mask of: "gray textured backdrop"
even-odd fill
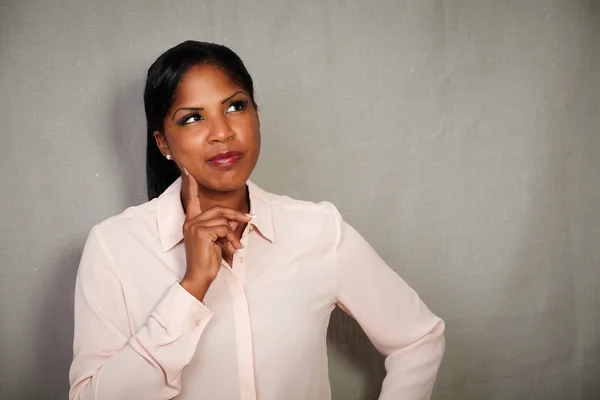
[[[447,321],[447,348],[434,399],[600,399],[600,391],[600,167],[600,2],[595,0],[311,1],[102,1],[80,0],[0,1],[0,197],[0,399],[66,399],[72,335],[72,296],[75,274],[84,241],[92,225],[145,199],[144,162],[145,130],[142,97],[144,74],[151,62],[166,48],[188,38],[224,43],[240,54],[255,78],[264,140],[262,157],[253,179],[266,189],[303,199],[332,201],[373,246],[419,292],[431,308]],[[330,333],[331,379],[335,399],[375,399],[384,371],[382,361],[352,320],[336,312]]]

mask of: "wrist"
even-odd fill
[[[181,286],[192,295],[198,299],[199,301],[203,301],[205,295],[209,288],[211,283],[206,279],[200,279],[188,277],[186,275],[180,283]]]

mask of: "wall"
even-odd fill
[[[145,199],[143,85],[146,68],[165,49],[188,38],[223,43],[238,52],[255,78],[264,142],[262,157],[253,179],[266,189],[303,199],[332,201],[393,268],[419,292],[431,309],[447,320],[447,348],[434,399],[600,399],[600,245],[600,189],[597,176],[600,166],[599,79],[600,3],[594,0],[312,1],[178,1],[0,0],[0,219],[0,399],[66,399],[72,336],[72,294],[77,264],[90,226]],[[335,399],[375,399],[384,371],[382,360],[353,321],[341,313],[334,313],[329,336],[331,379]]]

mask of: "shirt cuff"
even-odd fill
[[[183,334],[187,335],[198,330],[202,331],[214,314],[206,306],[187,291],[176,281],[163,297],[154,311],[153,315],[162,326],[169,331],[178,331]]]

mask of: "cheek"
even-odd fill
[[[188,128],[177,131],[170,143],[170,146],[174,152],[178,153],[182,156],[193,154],[194,155],[203,154],[206,142],[203,132],[197,129]]]
[[[258,123],[257,122],[253,128],[252,140],[257,153],[260,151],[261,143],[260,127]]]
[[[239,139],[248,145],[255,144],[257,145],[260,144],[260,126],[256,118],[249,119],[244,121],[240,121],[240,123],[237,127],[236,131],[238,131]]]

